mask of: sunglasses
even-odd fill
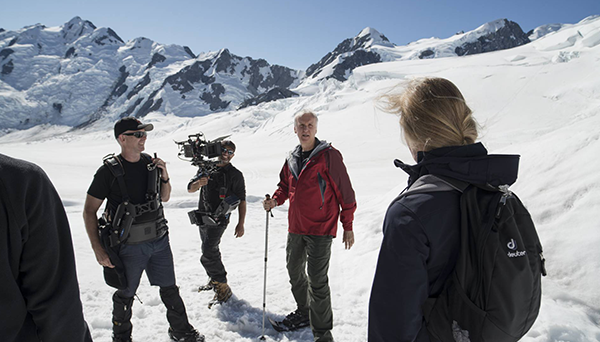
[[[147,136],[147,135],[146,131],[136,131],[138,132],[124,133],[121,134],[128,136],[133,136],[137,138],[141,138]]]
[[[234,153],[234,151],[230,149],[222,149],[222,153],[225,154],[225,153],[231,155],[235,154]]]

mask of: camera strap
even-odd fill
[[[225,167],[222,167],[220,171],[220,175],[222,179],[222,183],[218,185],[222,185],[219,189],[219,198],[221,201],[216,209],[211,208],[211,210],[213,210],[212,214],[215,218],[219,218],[220,214],[219,213],[219,208],[222,207],[225,200],[227,196],[227,173],[225,169]]]
[[[219,197],[221,200],[222,201],[226,198],[227,192],[227,174],[223,168],[222,172],[223,178],[223,186],[220,187],[219,192]]]

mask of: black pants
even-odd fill
[[[223,234],[227,227],[227,223],[216,226],[210,226],[204,225],[199,227],[200,236],[202,244],[202,255],[200,259],[201,264],[202,264],[211,280],[226,283],[227,279],[226,277],[227,273],[221,259],[221,255],[219,245]]]
[[[185,334],[190,332],[194,329],[189,323],[185,306],[179,293],[179,288],[175,285],[167,287],[160,287],[160,296],[167,310],[166,315],[170,326],[175,334]],[[119,292],[115,292],[113,296],[113,336],[125,340],[131,338],[132,332],[132,324],[131,324],[133,297],[128,298],[120,297]]]

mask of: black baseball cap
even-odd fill
[[[137,119],[133,117],[125,117],[116,122],[114,129],[115,138],[118,138],[118,136],[126,131],[131,130],[138,130],[142,129],[146,131],[152,131],[154,127],[153,124],[143,124]]]

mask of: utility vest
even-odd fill
[[[219,190],[219,197],[220,201],[216,208],[213,208],[211,204],[208,202],[206,189],[201,189],[200,192],[199,209],[188,212],[189,219],[191,224],[201,226],[210,226],[227,225],[230,215],[239,205],[242,201],[235,195],[227,196],[227,174],[223,171],[221,181],[217,183],[220,185]],[[190,180],[190,184],[199,179],[204,174],[198,174]]]
[[[148,173],[147,191],[145,196],[146,202],[139,204],[135,204],[131,203],[124,180],[125,171],[121,162],[120,157],[113,154],[109,154],[103,158],[103,162],[108,168],[116,179],[119,185],[122,196],[122,201],[113,213],[108,203],[102,218],[100,219],[99,226],[110,228],[109,232],[110,247],[114,247],[122,243],[131,244],[136,244],[150,241],[165,235],[168,229],[166,220],[164,217],[163,208],[160,197],[160,180],[159,169],[152,163],[149,155],[142,153],[142,158],[148,161],[147,167],[149,174]],[[137,222],[135,219],[148,212],[156,212],[156,218],[148,222]]]

